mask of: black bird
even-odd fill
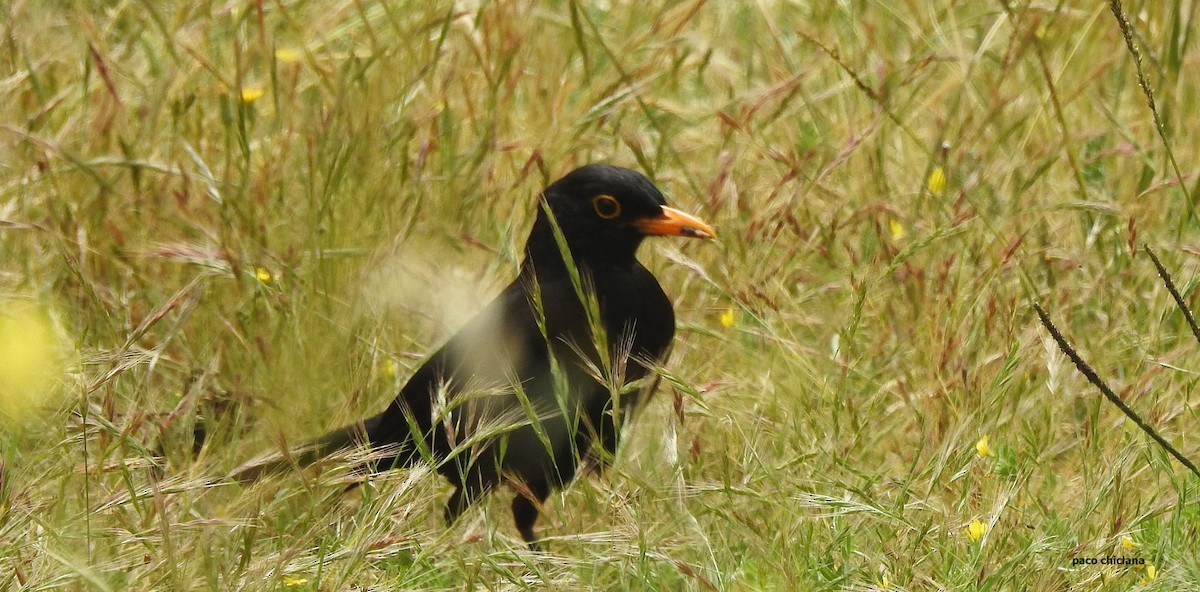
[[[445,509],[446,523],[453,523],[474,501],[503,482],[518,491],[511,505],[516,526],[524,540],[536,548],[535,524],[542,504],[553,490],[567,485],[582,467],[603,467],[615,451],[621,422],[658,384],[653,366],[664,362],[675,331],[673,306],[652,274],[634,256],[645,236],[664,235],[713,239],[715,231],[698,218],[666,206],[662,193],[647,177],[630,169],[594,163],[575,170],[547,187],[528,241],[518,277],[420,366],[383,413],[329,433],[293,458],[249,465],[232,475],[243,482],[295,464],[306,465],[336,451],[367,447],[375,458],[368,468],[387,469],[428,461],[456,487]]]

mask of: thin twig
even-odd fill
[[[1149,245],[1143,245],[1144,249],[1150,257],[1156,268],[1160,277],[1179,308],[1182,312],[1194,336],[1200,343],[1200,327],[1174,284],[1170,275],[1152,250]]]
[[[1054,325],[1047,314],[1038,303],[1034,302],[1033,306],[1039,317],[1041,322],[1057,343],[1060,349],[1069,357],[1076,367],[1093,385],[1097,387],[1108,400],[1116,406],[1140,428],[1180,462],[1200,478],[1200,469],[1170,444],[1132,409],[1122,401],[1119,397],[1078,354]]]
[[[1139,84],[1145,96],[1147,104],[1152,114],[1153,121],[1174,174],[1178,186],[1184,197],[1192,221],[1196,221],[1200,216],[1197,212],[1197,204],[1184,183],[1184,179],[1169,141],[1166,126],[1157,109],[1152,88],[1144,71],[1142,59],[1142,54],[1134,40],[1133,28],[1124,10],[1121,0],[1109,0],[1109,6],[1121,32],[1124,41],[1133,58]],[[1181,217],[1179,227],[1181,232],[1184,227],[1184,221]]]

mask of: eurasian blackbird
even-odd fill
[[[634,256],[645,236],[664,235],[712,239],[716,232],[700,219],[666,206],[662,193],[647,177],[630,169],[594,163],[577,169],[545,188],[517,278],[419,367],[384,412],[327,434],[310,447],[289,458],[246,466],[233,475],[243,481],[296,464],[303,466],[339,450],[368,448],[373,458],[363,469],[391,469],[428,461],[456,487],[445,508],[446,523],[453,523],[476,499],[504,482],[518,492],[511,505],[516,526],[524,540],[536,548],[535,524],[542,504],[552,491],[569,483],[582,467],[603,467],[615,454],[621,421],[649,396],[659,381],[653,368],[665,360],[675,331],[674,307],[654,277]]]

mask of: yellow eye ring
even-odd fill
[[[592,203],[595,212],[601,219],[610,220],[620,216],[621,212],[621,206],[618,200],[609,195],[601,194],[593,198]]]

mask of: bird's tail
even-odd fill
[[[364,454],[349,455],[347,459],[357,473],[367,472],[377,466],[399,467],[412,464],[412,455],[401,454],[402,449],[411,448],[407,431],[403,434],[396,433],[398,427],[407,426],[407,423],[388,422],[388,410],[376,416],[336,429],[300,448],[276,453],[249,461],[230,473],[228,479],[247,484],[268,476],[285,472],[290,469],[308,467],[327,457],[340,453],[359,452]]]

